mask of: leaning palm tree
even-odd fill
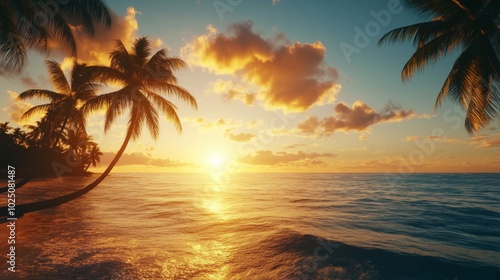
[[[405,6],[414,9],[421,15],[430,17],[429,21],[415,24],[395,29],[387,33],[380,39],[379,44],[412,40],[416,50],[402,70],[402,76],[403,82],[411,79],[413,75],[438,59],[458,49],[461,51],[440,91],[435,104],[435,108],[439,107],[444,98],[448,97],[459,103],[466,112],[465,121],[465,127],[468,132],[472,133],[487,125],[490,121],[498,117],[500,112],[500,62],[499,58],[500,50],[500,34],[499,30],[500,16],[500,0],[479,0],[475,1],[467,0],[404,0]]]
[[[45,53],[50,52],[50,46],[58,45],[69,51],[71,55],[76,56],[76,45],[71,26],[80,26],[88,35],[94,35],[96,24],[101,24],[108,28],[111,24],[112,20],[111,12],[103,0],[88,0],[84,1],[74,0],[61,1],[13,0],[1,0],[0,5],[0,70],[19,73],[24,67],[27,60],[27,49],[33,49]]]
[[[109,130],[115,119],[127,109],[130,108],[127,132],[123,143],[116,155],[102,175],[100,180],[104,179],[114,167],[125,150],[130,140],[136,140],[141,134],[144,123],[149,130],[153,139],[157,138],[159,134],[159,111],[164,113],[180,133],[182,127],[176,111],[176,106],[161,95],[173,96],[197,109],[196,100],[188,91],[178,85],[173,72],[186,66],[185,62],[181,59],[167,56],[167,52],[164,48],[150,57],[151,51],[149,40],[145,37],[134,40],[132,52],[128,51],[122,42],[118,40],[115,48],[110,54],[110,67],[94,66],[89,67],[92,72],[97,73],[103,82],[120,83],[123,87],[117,91],[97,96],[87,101],[81,109],[85,112],[92,112],[106,108],[104,132]]]
[[[94,188],[107,177],[124,152],[130,140],[136,140],[140,135],[145,124],[155,140],[159,134],[159,111],[165,114],[179,132],[182,128],[175,105],[162,95],[173,96],[197,109],[196,100],[188,91],[178,85],[173,72],[187,66],[183,60],[167,56],[166,50],[162,49],[150,57],[151,50],[148,38],[142,37],[134,41],[132,52],[129,52],[121,41],[117,41],[116,48],[110,53],[111,67],[95,66],[90,68],[99,75],[103,81],[119,82],[123,87],[116,91],[97,96],[87,101],[82,108],[85,112],[92,112],[106,108],[105,123],[105,131],[109,130],[114,120],[126,110],[129,109],[128,124],[127,132],[123,143],[116,155],[103,173],[90,184],[78,191],[60,197],[39,202],[16,206],[16,212],[21,214],[57,206],[82,196]],[[0,213],[6,213],[7,207],[1,207]]]
[[[31,98],[40,98],[49,99],[50,103],[38,105],[31,108],[23,114],[24,119],[36,113],[43,112],[51,112],[49,121],[53,124],[60,125],[58,129],[58,133],[55,139],[51,139],[51,148],[57,146],[64,130],[70,121],[77,127],[85,128],[85,117],[79,107],[86,101],[95,96],[99,85],[92,81],[92,74],[85,64],[74,63],[71,73],[71,81],[67,80],[59,63],[50,60],[45,62],[48,68],[51,81],[56,91],[41,89],[32,89],[22,92],[17,99],[24,100]]]

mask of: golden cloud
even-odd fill
[[[153,158],[150,154],[144,153],[123,153],[120,159],[116,165],[118,166],[133,165],[142,165],[160,167],[171,167],[188,166],[193,165],[190,163],[182,162],[165,158]],[[103,152],[101,159],[100,165],[105,166],[109,164],[115,156],[117,154],[114,152]]]
[[[409,136],[405,137],[405,141],[408,142],[418,141],[425,140],[429,140],[437,142],[448,143],[464,143],[464,141],[459,139],[444,136],[434,135],[430,135],[428,136],[423,137],[417,136]]]
[[[476,136],[471,139],[471,143],[477,145],[477,148],[491,148],[500,147],[500,134],[495,134],[491,135],[484,135]]]
[[[231,81],[224,81],[219,79],[212,83],[212,87],[211,91],[217,95],[221,95],[224,99],[229,100],[239,100],[244,103],[248,105],[252,106],[256,99],[256,94],[249,92],[242,86],[235,83]]]
[[[321,105],[333,103],[341,87],[336,81],[338,77],[337,71],[325,63],[326,50],[322,42],[306,43],[296,42],[292,44],[281,34],[272,39],[266,39],[252,30],[253,23],[248,21],[231,25],[228,31],[228,35],[219,32],[212,26],[207,27],[208,33],[195,38],[181,49],[181,55],[189,64],[201,67],[219,75],[231,75],[239,77],[243,82],[258,89],[255,98],[261,101],[265,109],[280,109],[286,112],[302,112],[316,105]],[[236,92],[230,93],[228,89],[228,97],[243,100]]]
[[[27,124],[31,122],[31,120],[37,119],[42,116],[34,115],[29,119],[23,119],[22,116],[25,112],[34,106],[34,105],[28,102],[21,100],[17,100],[17,97],[19,94],[13,91],[7,90],[9,97],[9,103],[7,107],[2,108],[2,111],[7,112],[12,120],[17,123],[22,124]]]
[[[238,142],[247,142],[254,138],[256,136],[255,134],[247,133],[231,133],[230,130],[227,130],[225,134],[229,139]]]
[[[255,120],[251,121],[247,121],[231,119],[224,119],[220,118],[216,119],[211,119],[200,117],[182,117],[181,121],[203,129],[215,129],[228,131],[235,128],[255,128],[260,126],[264,123],[261,120],[257,121]]]
[[[275,153],[269,150],[260,150],[262,151],[257,151],[254,155],[250,155],[240,158],[239,161],[245,163],[255,165],[284,165],[295,162],[302,162],[306,161],[310,163],[314,160],[313,165],[321,165],[323,162],[315,159],[320,158],[333,158],[337,156],[337,155],[330,153],[308,153],[301,151],[294,153],[281,152]]]
[[[380,123],[395,122],[399,122],[404,120],[413,118],[418,116],[410,109],[403,109],[390,101],[379,113],[361,101],[358,100],[351,106],[343,102],[338,103],[334,108],[334,115],[320,120],[316,117],[312,116],[298,124],[299,131],[305,134],[312,134],[320,136],[328,136],[336,132],[341,131],[343,132],[354,131],[360,132],[367,131],[369,127]]]
[[[94,64],[109,65],[109,52],[112,51],[116,44],[116,40],[121,40],[128,49],[137,36],[137,32],[139,28],[136,16],[142,13],[131,6],[127,8],[126,15],[123,16],[115,14],[112,15],[112,25],[109,29],[100,24],[96,24],[95,33],[93,37],[82,30],[81,26],[73,26],[72,29],[77,47],[78,61],[90,64]],[[61,65],[64,70],[70,69],[73,63],[73,59],[66,53],[64,53],[65,57]],[[163,40],[156,38],[152,40],[153,46],[160,47],[163,45]],[[58,50],[62,49],[57,46],[53,46]]]

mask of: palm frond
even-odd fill
[[[159,119],[158,112],[146,98],[145,100],[144,100],[140,103],[142,108],[144,111],[143,115],[145,116],[145,124],[149,131],[153,139],[156,140],[158,137],[160,130],[159,123]]]
[[[422,46],[417,48],[415,52],[405,65],[402,71],[402,77],[403,81],[409,80],[416,72],[424,69],[428,65],[434,62],[439,58],[443,57],[447,54],[452,51],[462,43],[454,37],[453,34],[448,33],[442,35],[435,38],[431,41]]]
[[[123,73],[127,73],[128,69],[132,69],[134,66],[132,62],[131,56],[129,54],[124,44],[120,40],[116,40],[115,47],[112,52],[111,50],[109,57],[110,57],[111,62],[110,63],[111,68],[119,71]]]
[[[146,94],[147,97],[152,100],[155,105],[160,109],[160,112],[165,114],[168,120],[172,121],[173,124],[177,131],[181,132],[182,130],[182,126],[179,118],[177,112],[177,107],[171,102],[166,99],[160,95],[150,91],[147,91]]]
[[[149,41],[146,37],[143,37],[136,39],[133,45],[133,53],[135,54],[135,58],[136,60],[134,65],[143,67],[142,66],[146,65],[148,57],[150,56],[151,51]]]
[[[72,56],[77,56],[77,48],[76,44],[75,39],[66,19],[59,13],[55,13],[51,18],[49,22],[51,29],[54,34],[54,36],[58,41],[65,49],[69,51]]]
[[[50,79],[52,83],[52,84],[56,89],[57,90],[65,94],[70,94],[71,90],[70,86],[63,72],[59,63],[55,61],[49,60],[45,62],[49,72]]]
[[[24,100],[32,98],[37,98],[44,99],[57,100],[65,97],[65,95],[52,91],[48,90],[38,89],[31,89],[23,92],[18,95],[17,99],[22,100]]]
[[[25,112],[22,116],[23,119],[28,118],[32,116],[37,113],[45,113],[52,108],[51,104],[41,104],[43,105],[38,105],[31,108]]]

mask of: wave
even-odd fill
[[[269,273],[274,273],[283,279],[361,279],[365,280],[378,279],[458,279],[473,279],[496,280],[500,279],[500,267],[486,267],[477,265],[460,263],[453,263],[447,260],[436,257],[405,254],[380,249],[364,248],[324,239],[314,235],[306,234],[301,234],[292,230],[281,230],[257,243],[253,247],[242,251],[246,254],[247,268],[252,260],[259,260],[260,268],[252,267],[252,271],[258,275],[255,279],[265,279],[270,276]],[[277,265],[282,259],[286,256],[287,265]],[[269,263],[273,265],[262,265],[262,262]],[[244,275],[243,271],[239,271],[238,275]],[[262,274],[267,276],[261,278]]]

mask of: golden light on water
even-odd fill
[[[217,214],[223,214],[225,209],[225,206],[218,197],[214,199],[209,199],[205,200],[203,205],[205,209],[212,213]]]

